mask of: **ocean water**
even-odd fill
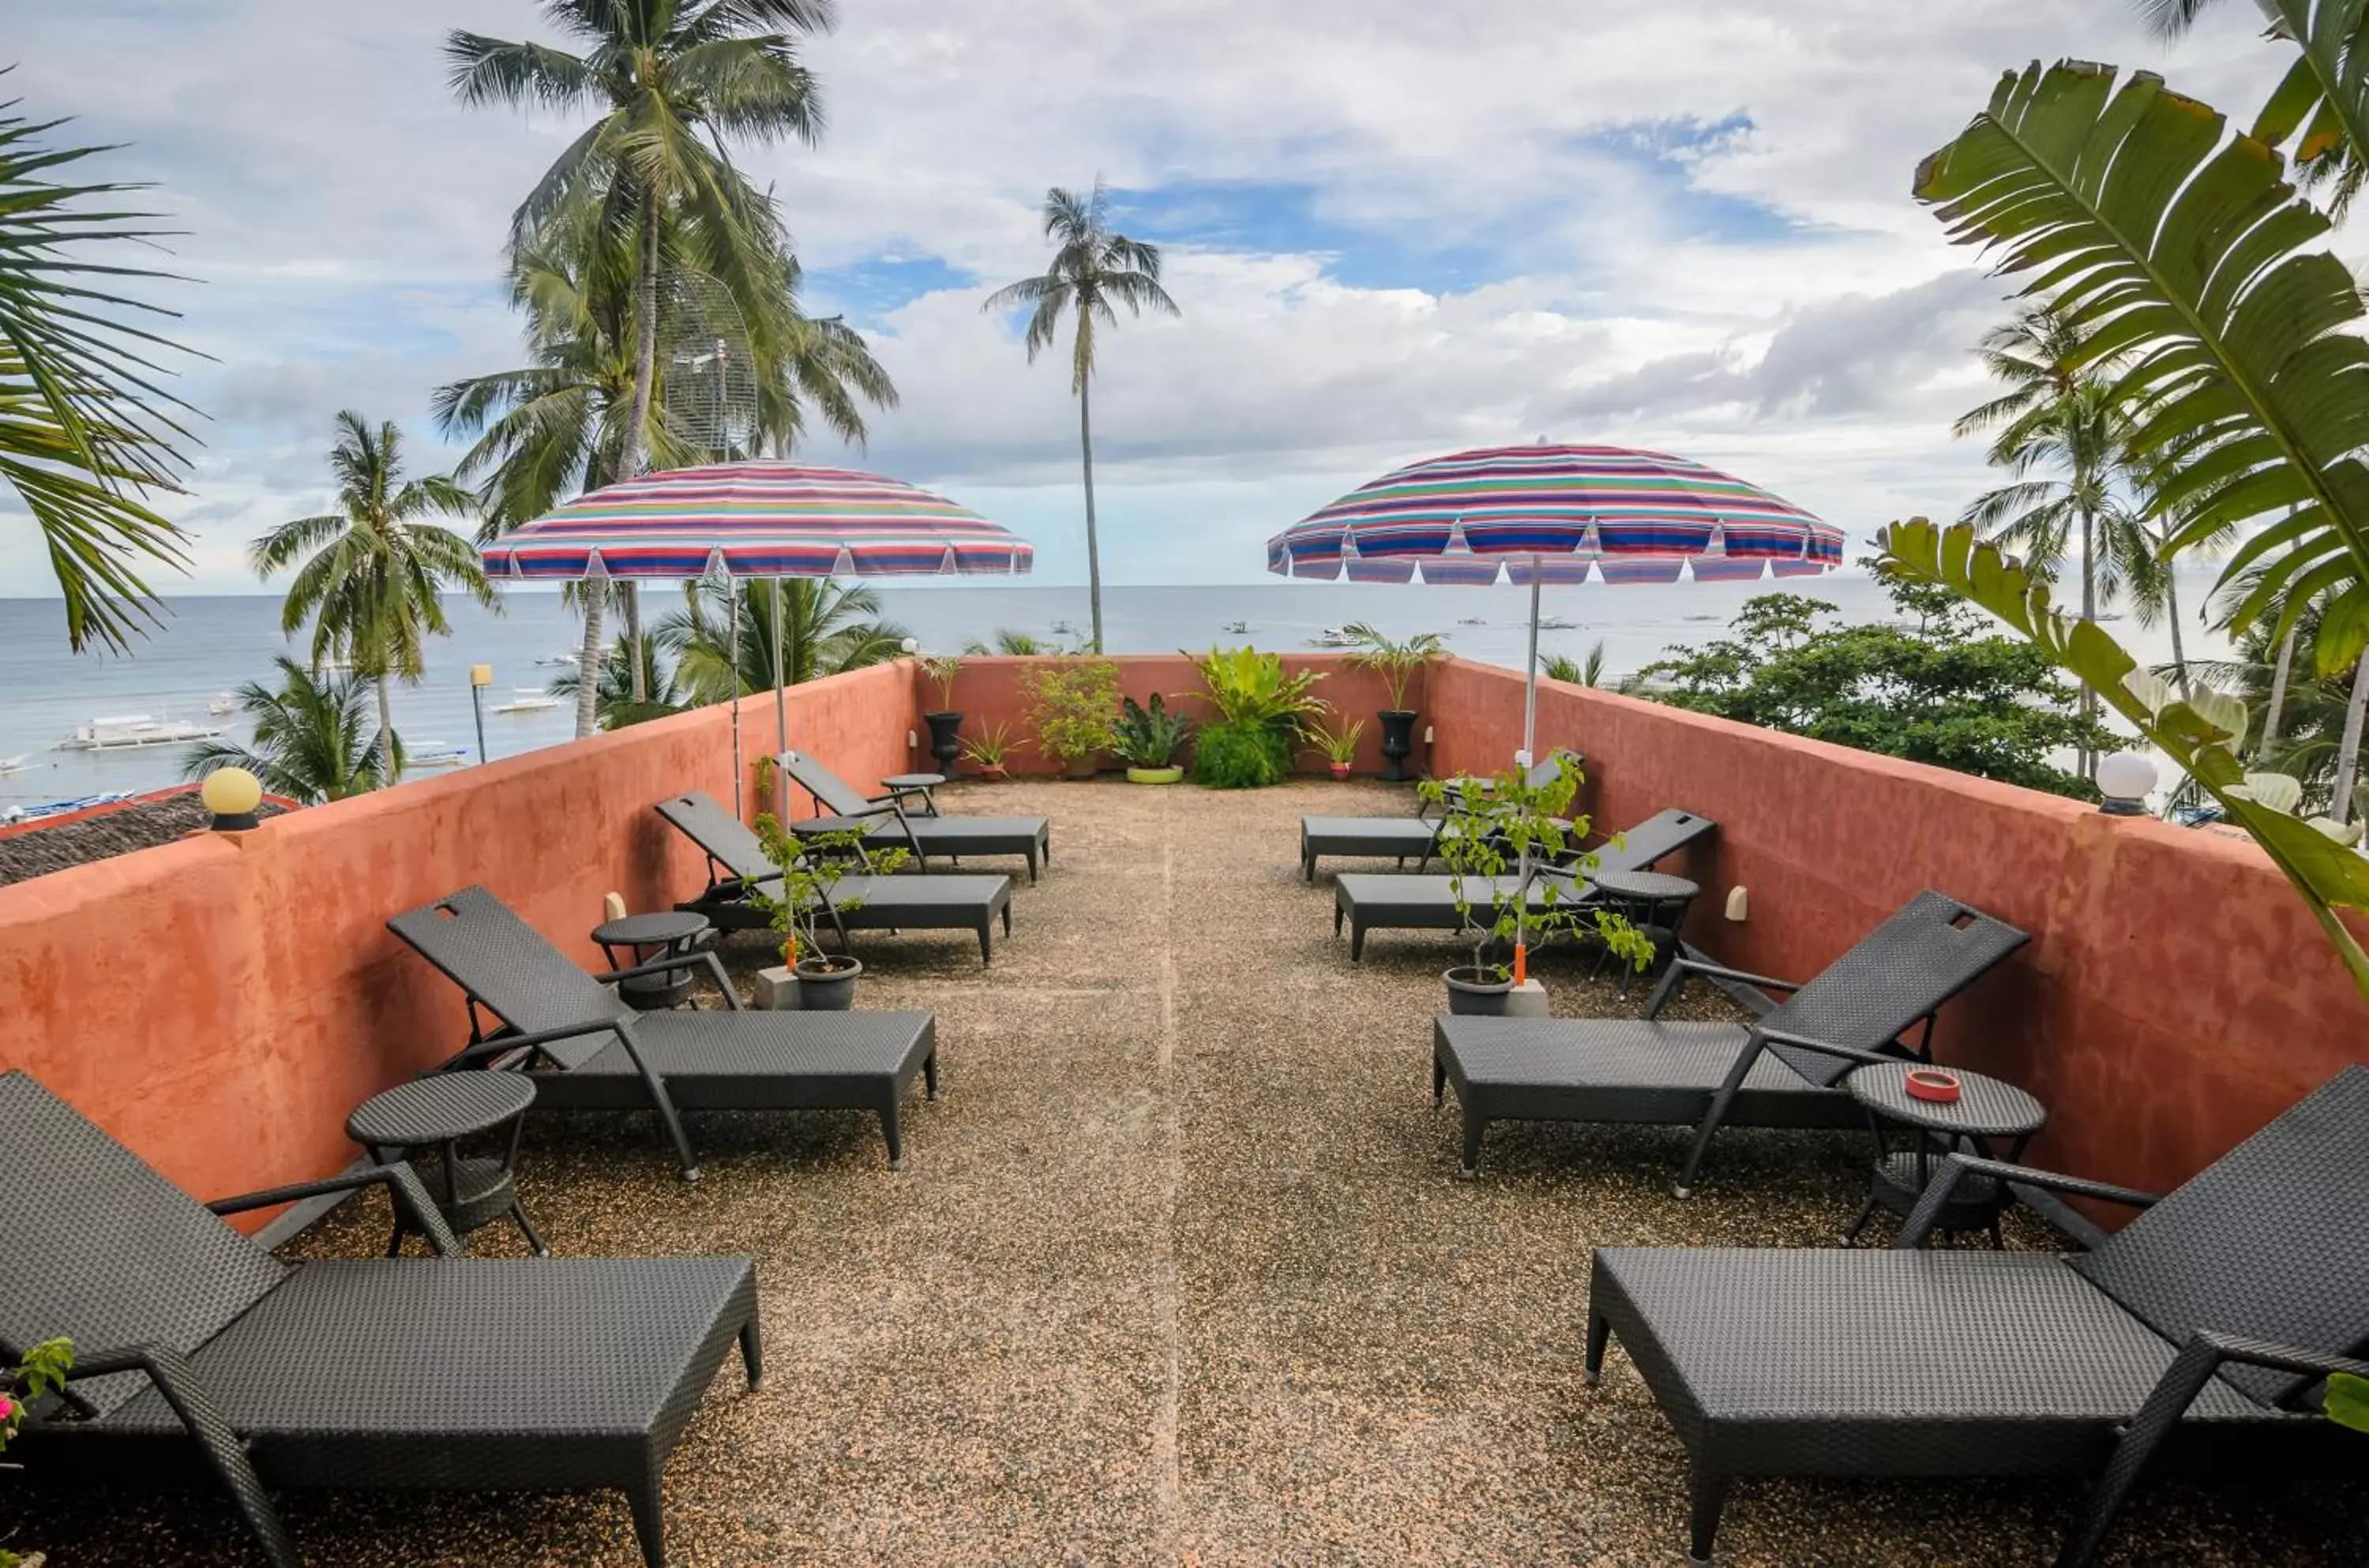
[[[273,656],[303,657],[304,645],[282,638],[277,595],[189,597],[170,601],[163,626],[124,656],[68,653],[56,600],[0,600],[0,759],[22,758],[15,772],[0,773],[0,809],[109,791],[151,789],[180,780],[185,746],[101,752],[52,749],[92,718],[133,715],[226,726],[233,739],[246,734],[236,714],[209,717],[209,704],[251,680],[275,685]],[[1307,647],[1324,628],[1365,619],[1393,635],[1436,630],[1460,656],[1520,668],[1527,636],[1528,589],[1505,585],[1484,589],[1284,581],[1247,585],[1105,588],[1106,641],[1114,653],[1162,653],[1244,643],[1282,651]],[[477,751],[468,669],[476,662],[494,666],[487,709],[544,688],[578,641],[578,626],[555,592],[510,592],[499,615],[464,601],[447,601],[454,635],[431,644],[425,680],[394,692],[395,725],[413,751],[441,744]],[[1546,589],[1544,615],[1574,624],[1540,633],[1540,653],[1581,657],[1601,638],[1613,673],[1634,670],[1668,649],[1719,636],[1745,599],[1778,587],[1830,601],[1852,623],[1892,619],[1892,606],[1878,584],[1862,577],[1790,583],[1715,583]],[[1066,642],[1058,626],[1087,627],[1087,596],[1082,587],[880,586],[886,613],[932,651],[952,651],[1005,627]],[[484,715],[486,755],[500,758],[571,738],[572,707]],[[2169,633],[2122,620],[2112,628],[2143,659],[2169,658]],[[2219,657],[2227,647],[2222,639],[2192,628],[2191,656]],[[2209,567],[2182,591],[2193,606],[2211,579]]]

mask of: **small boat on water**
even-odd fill
[[[534,663],[540,667],[577,666],[580,663],[581,654],[576,650],[567,650],[555,656],[535,658]]]
[[[520,687],[514,689],[514,695],[510,701],[494,705],[490,711],[497,714],[515,714],[544,711],[561,706],[562,699],[540,688]]]
[[[220,716],[228,715],[235,711],[237,704],[234,694],[226,692],[218,692],[210,700],[207,710],[210,715]]]
[[[20,807],[13,807],[0,812],[0,824],[10,825],[45,819],[102,806],[111,805],[134,798],[134,791],[120,790],[67,799]]]
[[[8,757],[0,757],[0,776],[8,776],[23,773],[26,769],[29,760],[28,755],[21,754]]]
[[[424,742],[405,748],[405,764],[407,769],[442,768],[462,765],[470,759],[464,747],[440,742]]]
[[[1075,636],[1079,635],[1078,629],[1075,624],[1064,619],[1052,622],[1049,629],[1053,635],[1062,636]]]
[[[1476,617],[1459,618],[1455,624],[1464,626],[1482,626],[1488,624],[1484,619]]]
[[[1344,628],[1336,627],[1323,628],[1315,637],[1309,639],[1309,646],[1328,648],[1341,648],[1357,647],[1359,640]]]
[[[159,720],[147,714],[95,718],[77,727],[73,736],[57,743],[55,749],[99,750],[131,750],[208,739],[223,735],[224,727],[181,720]]]
[[[1223,631],[1230,635],[1247,635],[1250,630],[1249,623],[1242,620],[1234,620],[1224,624]]]
[[[1537,629],[1540,631],[1568,631],[1580,629],[1578,623],[1558,616],[1550,616],[1539,620],[1537,624]]]

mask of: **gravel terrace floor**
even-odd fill
[[[1479,1181],[1456,1179],[1456,1113],[1429,1105],[1428,1036],[1451,945],[1437,936],[1377,934],[1358,968],[1332,934],[1328,879],[1299,880],[1295,836],[1301,813],[1408,809],[1390,785],[1309,783],[1243,795],[1098,782],[953,788],[950,809],[1049,815],[1056,864],[1015,897],[1015,933],[985,972],[967,934],[873,936],[860,1004],[935,1012],[947,1094],[908,1116],[906,1169],[888,1173],[873,1119],[854,1114],[704,1118],[694,1123],[707,1177],[681,1185],[647,1116],[544,1118],[530,1129],[523,1188],[530,1212],[560,1254],[751,1253],[760,1263],[769,1379],[750,1395],[729,1358],[667,1474],[670,1545],[682,1568],[810,1563],[1676,1563],[1684,1557],[1685,1465],[1668,1426],[1616,1349],[1602,1390],[1579,1380],[1592,1244],[1829,1245],[1855,1206],[1862,1144],[1836,1135],[1723,1133],[1700,1196],[1669,1196],[1681,1131],[1499,1127]],[[2051,1558],[2077,1492],[2026,1483],[1739,1483],[1720,1539],[1731,1564],[2032,1564]],[[638,1564],[624,1504],[617,1496],[297,1496],[283,1505],[309,1564]],[[2147,1487],[2107,1554],[2123,1563],[2355,1563],[2369,1487]],[[42,1496],[21,1521],[56,1567],[245,1562],[234,1516],[212,1497]],[[369,1255],[383,1244],[385,1209],[373,1195],[298,1241],[292,1253]],[[1559,1013],[1619,1013],[1635,1008],[1565,955],[1542,966]],[[2045,1247],[2050,1234],[2025,1216],[2010,1243]],[[729,950],[736,973],[761,961],[750,936]],[[491,1229],[477,1251],[518,1252],[515,1234]]]

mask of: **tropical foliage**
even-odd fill
[[[1309,737],[1309,727],[1328,707],[1312,691],[1325,677],[1322,670],[1305,670],[1287,675],[1279,655],[1243,647],[1225,650],[1213,647],[1207,655],[1192,656],[1217,719],[1202,727],[1194,750],[1195,781],[1217,788],[1265,787],[1288,777],[1293,757]]]
[[[1346,658],[1351,667],[1379,673],[1390,694],[1390,708],[1395,711],[1406,711],[1408,690],[1414,673],[1444,652],[1443,641],[1437,633],[1425,632],[1395,641],[1370,624],[1360,621],[1343,628],[1354,647]]]
[[[771,928],[783,938],[784,961],[794,967],[825,953],[819,932],[835,911],[843,915],[862,906],[862,892],[841,894],[840,887],[848,876],[860,871],[867,876],[890,875],[910,862],[907,849],[870,846],[862,830],[796,836],[784,831],[775,816],[761,813],[752,828],[779,875],[772,884],[750,883],[750,898],[767,913]]]
[[[253,724],[252,746],[219,739],[198,742],[183,757],[183,777],[197,780],[223,766],[238,766],[256,775],[265,791],[311,805],[345,798],[392,784],[401,771],[401,745],[393,731],[371,724],[371,687],[351,674],[321,674],[283,656],[275,660],[282,683],[277,692],[260,682],[247,682],[237,692],[238,709]]]
[[[625,635],[610,644],[597,676],[596,715],[601,729],[612,730],[683,711],[687,707],[672,670],[652,636]],[[580,670],[573,667],[554,677],[547,689],[555,695],[574,700],[579,692]],[[634,663],[641,665],[641,681],[635,681]]]
[[[2079,798],[2096,799],[2093,784],[2051,761],[2052,752],[2107,749],[2112,737],[2073,711],[2076,693],[2043,653],[2026,642],[1982,634],[1980,621],[1946,589],[1891,580],[1886,585],[1897,609],[1915,624],[1839,625],[1837,609],[1824,601],[1785,592],[1748,600],[1726,636],[1693,647],[1679,647],[1639,673],[1655,699],[1677,706]]]
[[[774,684],[777,623],[782,683],[797,685],[901,657],[906,630],[881,619],[881,601],[873,589],[831,578],[795,578],[742,585],[736,615],[733,589],[710,578],[690,585],[684,606],[659,619],[651,635],[658,647],[673,657],[675,681],[685,703],[695,705],[724,702],[745,692],[771,690]]]
[[[152,563],[180,568],[186,560],[179,530],[142,498],[146,492],[179,492],[187,406],[164,388],[161,361],[179,350],[139,320],[169,315],[117,292],[131,280],[163,276],[122,259],[122,249],[158,238],[146,214],[115,209],[116,200],[141,188],[114,182],[62,183],[52,177],[107,148],[48,145],[42,138],[63,121],[37,122],[0,102],[0,486],[13,492],[40,530],[64,603],[68,641],[76,651],[95,644],[120,651],[155,615],[143,573]]]
[[[1056,341],[1065,314],[1075,319],[1070,348],[1071,391],[1079,398],[1090,583],[1091,649],[1098,654],[1104,648],[1098,539],[1093,488],[1090,386],[1095,365],[1098,329],[1116,329],[1118,304],[1136,316],[1147,309],[1174,316],[1182,313],[1161,283],[1162,257],[1157,246],[1122,235],[1111,227],[1106,189],[1099,177],[1089,197],[1058,187],[1048,189],[1042,214],[1045,236],[1055,244],[1055,254],[1046,271],[1000,289],[982,303],[989,314],[1025,307],[1029,313],[1024,338],[1029,362]]]
[[[1122,714],[1113,728],[1113,750],[1127,763],[1136,768],[1157,769],[1170,767],[1190,736],[1193,725],[1187,715],[1166,707],[1163,694],[1154,692],[1147,705],[1139,704],[1131,697],[1122,697]]]
[[[1036,735],[1035,745],[1042,754],[1066,766],[1081,766],[1114,745],[1120,696],[1118,665],[1109,660],[1091,658],[1057,661],[1027,670],[1022,679],[1028,704],[1028,717]]]
[[[975,639],[967,643],[962,652],[968,657],[991,655],[1037,657],[1055,655],[1063,651],[1031,633],[1001,627],[994,633],[992,647],[988,641]]]
[[[329,464],[337,480],[336,510],[283,523],[253,543],[252,566],[266,579],[292,567],[296,569],[282,605],[282,631],[291,635],[312,621],[311,662],[315,670],[341,658],[374,684],[380,730],[393,734],[389,685],[395,678],[416,682],[424,673],[424,639],[451,633],[441,596],[456,587],[490,608],[498,602],[471,542],[427,519],[466,512],[470,498],[448,477],[402,478],[401,433],[392,421],[373,426],[351,410],[340,412]]]

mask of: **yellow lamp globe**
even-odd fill
[[[206,775],[200,791],[201,802],[213,816],[212,828],[217,830],[241,830],[258,826],[256,812],[262,796],[261,784],[251,772],[236,767],[223,767]]]

